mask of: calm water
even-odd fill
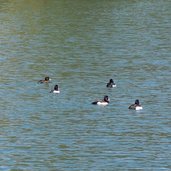
[[[171,0],[150,0],[146,1],[130,0],[96,0],[92,1],[48,0],[27,0],[0,0],[0,16],[1,20],[0,29],[0,59],[1,85],[0,94],[1,98],[0,109],[0,171],[16,171],[20,170],[29,171],[57,171],[74,171],[89,170],[93,171],[134,170],[171,170],[171,36]],[[94,106],[90,103],[96,99],[101,99],[104,95],[108,95],[112,102],[106,107]],[[144,109],[138,112],[128,110],[128,106],[138,98],[142,104]],[[117,88],[109,89],[105,87],[110,77],[116,81]],[[50,76],[53,81],[48,84],[37,84],[38,80],[42,79],[46,76]],[[59,84],[61,93],[56,95],[49,93],[55,84]]]

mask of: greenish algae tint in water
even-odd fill
[[[171,73],[171,5],[170,0],[143,1],[117,0],[93,1],[47,0],[19,0],[0,0],[0,61],[1,83],[0,94],[1,98],[0,109],[0,170],[7,171],[21,170],[28,171],[44,171],[48,170],[73,171],[89,170],[96,171],[103,170],[107,171],[120,170],[171,170],[171,81],[170,77]],[[111,101],[107,107],[93,106],[91,102],[98,99],[102,99],[107,94]],[[127,110],[130,104],[134,103],[135,99],[139,99],[143,107],[141,111]],[[46,76],[50,76],[52,80],[49,84],[40,84],[36,82]],[[106,88],[106,83],[112,78],[118,86],[112,89]],[[60,88],[60,94],[49,93],[56,83]]]

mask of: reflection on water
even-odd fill
[[[78,1],[72,2],[65,0],[54,1],[36,0],[24,1],[7,0],[0,3],[1,30],[0,35],[1,43],[0,50],[1,94],[0,137],[0,170],[115,170],[135,169],[152,170],[167,170],[171,169],[170,160],[171,156],[170,137],[170,103],[171,99],[170,76],[170,56],[171,52],[170,43],[171,28],[170,21],[170,1],[151,1],[146,2],[130,1],[104,1],[82,2]],[[108,95],[112,101],[107,107],[92,106],[91,102],[97,99],[101,99],[104,95]],[[138,112],[128,110],[128,106],[138,98],[143,106],[143,110]],[[111,89],[106,88],[106,84],[111,77],[117,83],[117,88]],[[38,80],[42,79],[46,76],[50,76],[53,81],[48,84],[37,84]],[[58,83],[61,93],[57,95],[48,92]]]

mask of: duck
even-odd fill
[[[45,77],[45,79],[43,80],[39,80],[38,83],[49,83],[51,81],[50,77]]]
[[[53,90],[50,91],[50,93],[60,94],[58,93],[60,93],[59,86],[57,85],[55,85]]]
[[[103,100],[99,100],[101,101],[98,100],[91,103],[94,105],[100,105],[105,106],[109,104],[110,100],[108,96],[106,95],[105,95]]]
[[[106,86],[106,87],[111,88],[116,87],[116,85],[113,80],[114,79],[110,79]]]
[[[140,104],[139,100],[137,99],[136,99],[134,104],[130,105],[128,109],[137,110],[142,110],[143,108]]]

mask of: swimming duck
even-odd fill
[[[116,85],[113,80],[114,79],[110,79],[106,86],[106,87],[111,88],[116,87]]]
[[[108,105],[110,100],[108,96],[106,96],[108,95],[104,96],[104,99],[100,101],[95,101],[91,103],[94,105],[101,105],[105,106]]]
[[[138,110],[142,110],[143,109],[141,105],[140,104],[139,100],[137,99],[136,99],[134,104],[130,105],[128,109]]]
[[[50,91],[50,93],[56,93],[56,94],[60,93],[59,86],[57,85],[55,85],[53,90]]]
[[[48,77],[44,77],[46,78],[43,80],[39,80],[38,83],[48,83],[52,80]]]

